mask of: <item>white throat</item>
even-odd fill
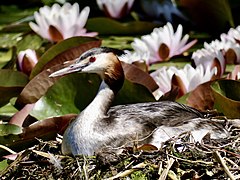
[[[114,98],[114,93],[104,81],[103,80],[96,96],[93,100],[84,110],[80,115],[86,117],[86,118],[81,117],[81,121],[87,120],[87,122],[85,123],[89,124],[96,123],[93,121],[97,121],[102,118],[106,116],[109,109],[111,105]]]

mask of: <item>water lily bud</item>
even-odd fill
[[[19,52],[18,57],[18,66],[19,70],[23,72],[28,75],[30,75],[31,72],[34,67],[38,61],[38,58],[36,53],[35,50],[29,49],[22,51]]]

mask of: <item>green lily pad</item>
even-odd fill
[[[18,125],[8,124],[0,124],[0,144],[8,147],[12,144],[14,144],[16,140],[20,140],[20,137],[19,136],[23,131],[22,127],[16,126]],[[6,154],[6,150],[0,149],[0,153],[2,157],[3,154]]]
[[[31,113],[30,114],[34,117],[40,120],[45,119],[49,117],[60,116],[66,114],[75,113],[79,113],[79,109],[84,109],[91,101],[95,95],[97,91],[98,87],[100,83],[100,79],[97,75],[93,76],[86,74],[81,74],[75,73],[77,74],[72,74],[64,77],[60,79],[51,87],[49,89],[46,94],[37,101]]]
[[[24,74],[20,72],[7,69],[4,69],[0,70],[0,107],[8,103],[11,98],[14,97],[15,97],[20,94],[21,91],[28,82],[28,77]]]
[[[21,40],[22,33],[0,33],[0,46],[3,48],[9,48],[15,46],[19,40],[20,38]]]
[[[67,39],[60,42],[53,46],[44,53],[41,57],[36,65],[33,69],[31,73],[30,78],[31,79],[43,70],[46,64],[54,61],[54,63],[50,65],[52,66],[57,64],[61,64],[59,63],[64,61],[62,60],[58,60],[60,55],[64,57],[66,55],[63,53],[68,53],[69,50],[75,48],[75,49],[78,54],[78,56],[85,51],[89,49],[94,47],[98,47],[101,45],[101,41],[98,39],[90,37],[73,37],[68,39]],[[66,60],[70,60],[72,59],[68,59]],[[77,53],[73,54],[76,55],[76,54]]]
[[[22,128],[16,125],[8,124],[0,124],[0,138],[1,140],[1,137],[9,135],[16,135],[22,133]],[[1,142],[4,142],[0,140],[0,145],[1,144],[6,144]]]
[[[211,88],[213,89],[213,94],[215,99],[214,106],[218,111],[222,113],[229,118],[240,118],[240,81],[228,80],[219,80],[212,84]]]
[[[75,73],[66,76],[60,79],[51,87],[49,89],[45,95],[38,100],[30,114],[37,119],[42,120],[50,117],[59,116],[67,114],[78,113],[82,110],[92,101],[96,94],[99,87],[101,81],[99,77],[95,74],[89,74]],[[147,88],[141,85],[132,83],[126,79],[123,87],[118,94],[113,104],[119,104],[139,102],[154,101],[155,99]]]
[[[35,49],[33,50],[39,49],[42,45],[44,41],[42,38],[37,35],[34,35],[31,34],[27,35],[23,37],[22,38],[17,44],[17,50],[19,54],[19,51],[22,51],[28,49]]]
[[[175,66],[173,67],[180,68],[178,69],[184,68],[185,65],[190,63],[191,62],[187,62],[185,58],[185,60],[186,61],[181,61],[184,60],[184,59],[181,59],[179,62],[177,58],[176,60],[174,59],[170,60],[172,61],[161,62],[154,64],[153,64],[149,67],[149,71],[154,71],[159,69],[165,66],[168,67]]]
[[[4,49],[0,50],[0,69],[4,68],[8,67],[6,68],[11,68],[15,62],[14,58],[16,53],[16,48],[12,48],[8,49]]]
[[[9,118],[14,115],[17,111],[17,109],[10,103],[9,103],[4,106],[0,108],[0,119],[3,120],[5,118]]]
[[[149,33],[156,27],[160,25],[156,24],[155,24],[151,22],[139,21],[135,21],[123,23],[119,23],[121,22],[108,18],[104,17],[99,17],[95,18],[91,18],[87,21],[86,28],[91,31],[96,31],[101,35],[128,35],[145,34]]]
[[[21,21],[22,19],[27,17],[31,15],[33,15],[33,14],[35,10],[36,9],[29,9],[31,8],[26,9],[22,9],[17,6],[13,5],[11,6],[1,6],[0,13],[1,18],[0,20],[0,24],[8,24],[13,23],[17,21]]]

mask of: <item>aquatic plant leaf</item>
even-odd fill
[[[41,63],[39,62],[33,70],[31,75],[32,77],[31,81],[27,84],[19,96],[16,102],[16,107],[19,109],[23,108],[27,104],[31,104],[36,102],[41,96],[45,94],[48,88],[53,85],[56,80],[61,77],[49,78],[50,74],[70,64],[76,62],[72,59],[75,59],[80,56],[84,52],[95,47],[100,47],[101,41],[94,38],[88,38],[76,37],[64,41],[54,46],[47,51],[40,59]],[[69,64],[66,62],[69,61]],[[70,44],[73,43],[73,45]]]
[[[101,45],[101,41],[98,39],[90,37],[74,37],[67,39],[60,42],[48,49],[41,57],[36,65],[33,69],[31,73],[30,78],[31,79],[39,73],[44,69],[46,69],[55,65],[59,65],[66,61],[72,60],[76,58],[81,55],[85,51],[94,47],[98,47]]]
[[[21,33],[0,33],[0,43],[1,47],[8,48],[10,48],[16,45],[23,34]]]
[[[204,111],[208,110],[212,110],[214,105],[214,98],[213,93],[211,87],[212,81],[211,81],[204,83],[200,85],[191,92],[189,94],[186,100],[186,104],[199,110]]]
[[[0,163],[0,172],[4,170],[9,166],[10,162],[6,159],[4,161],[3,159]]]
[[[42,38],[37,35],[29,34],[27,35],[22,37],[22,38],[19,42],[18,40],[17,46],[17,50],[19,54],[19,51],[24,51],[22,50],[31,49],[36,50],[40,48],[41,48],[42,45],[44,41]]]
[[[27,17],[32,16],[34,12],[37,9],[32,8],[24,9],[20,8],[14,4],[10,6],[9,5],[7,6],[2,5],[0,13],[1,18],[0,20],[0,24],[9,24],[18,22],[18,25],[21,22],[23,22],[23,19]],[[21,3],[21,4],[25,4],[26,2],[25,3]],[[31,19],[33,19],[32,17]],[[11,5],[11,2],[10,3]]]
[[[0,119],[4,121],[8,119],[14,115],[17,111],[17,109],[10,103],[7,104],[0,108]],[[11,100],[10,101],[11,103]]]
[[[16,125],[8,124],[0,124],[0,137],[1,137],[9,135],[16,135],[22,133],[22,128]]]
[[[101,81],[99,76],[95,74],[90,74],[74,73],[61,78],[54,85],[48,89],[47,93],[38,100],[35,105],[30,115],[40,120],[45,119],[49,117],[61,116],[67,114],[78,113],[82,110],[92,101],[96,94],[98,90]],[[115,100],[114,104],[120,104],[138,102],[154,101],[155,100],[150,91],[145,87],[141,85],[133,83],[127,80],[126,80],[123,87],[118,94]]]
[[[21,91],[28,82],[28,77],[24,74],[20,72],[7,69],[1,69],[0,72],[0,107],[8,103],[11,98],[19,95]]]
[[[25,128],[22,128],[18,126],[9,124],[4,125],[0,125],[0,132],[3,131],[0,135],[0,144],[4,145],[17,152],[18,152],[26,148],[30,147],[38,142],[37,138],[38,139],[47,140],[51,140],[55,138],[56,138],[57,134],[63,134],[63,133],[70,121],[76,117],[76,114],[69,114],[65,116],[61,116],[43,120],[44,121],[39,121]],[[3,155],[7,154],[5,150],[1,149],[0,150],[0,154]]]
[[[149,67],[149,71],[154,71],[165,66],[167,67],[176,66],[174,67],[181,69],[179,68],[183,68],[186,64],[189,64],[189,59],[185,58],[178,59],[174,58],[173,57],[170,61],[162,62],[154,64],[153,64]]]
[[[220,112],[224,114],[227,118],[239,118],[240,116],[240,81],[230,80],[219,80],[217,81],[211,85],[211,87],[213,90],[213,94],[215,99],[214,104],[214,108],[215,108]]]
[[[125,77],[132,82],[144,85],[146,87],[152,92],[156,90],[158,87],[158,86],[152,77],[147,73],[142,70],[136,66],[135,65],[122,62],[121,63],[124,70]]]
[[[74,73],[76,74],[71,74],[61,78],[52,86],[48,89],[47,93],[40,98],[36,103],[31,113],[30,114],[34,117],[40,120],[47,119],[45,118],[59,116],[66,114],[73,113],[79,113],[79,109],[81,110],[85,108],[91,101],[95,95],[100,84],[100,78],[96,75],[82,74]]]
[[[0,69],[14,69],[16,64],[17,58],[17,48],[15,46],[11,47],[8,51],[7,54],[2,54],[0,55],[1,59],[0,62],[1,60],[0,65]],[[2,68],[1,66],[2,64]]]
[[[134,21],[125,23],[121,23],[115,20],[108,18],[102,17],[99,17],[95,18],[91,18],[87,21],[86,28],[91,31],[96,31],[101,35],[128,35],[145,34],[149,33],[156,27],[160,25],[156,24],[155,24],[151,22],[139,21]]]
[[[228,29],[230,26],[234,26],[233,19],[228,1],[229,0],[210,0],[212,1],[206,0],[193,0],[195,1],[189,0],[180,0],[179,2],[181,7],[182,5],[183,9],[185,9],[188,14],[188,16],[198,27],[199,28],[208,32],[215,33],[221,33]]]

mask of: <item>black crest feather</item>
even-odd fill
[[[126,53],[122,50],[117,49],[113,48],[105,47],[100,47],[98,48],[94,48],[87,51],[82,54],[79,58],[79,60],[82,60],[90,56],[99,54],[103,53],[107,53],[111,52],[118,56],[120,56]]]

